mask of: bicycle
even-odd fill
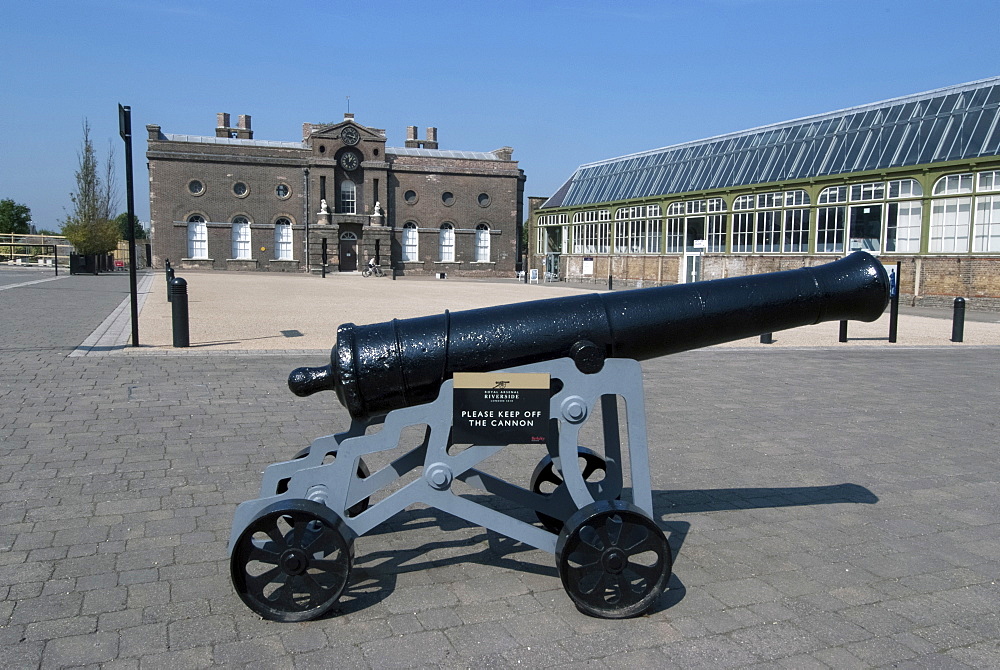
[[[373,275],[377,277],[384,277],[386,276],[384,272],[379,265],[373,265],[371,266],[367,266],[362,272],[362,277],[369,277]]]

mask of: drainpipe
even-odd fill
[[[309,213],[310,209],[309,205],[310,201],[309,184],[309,170],[307,166],[303,171],[304,195],[303,221],[305,226],[304,230],[305,238],[305,251],[307,268],[307,272],[311,271],[310,263],[309,228]]]

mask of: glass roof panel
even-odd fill
[[[1000,76],[979,81],[696,141],[583,165],[542,207],[572,206],[729,187],[834,174],[858,170],[874,170],[997,154],[1000,143]]]

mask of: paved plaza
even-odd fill
[[[218,666],[279,668],[518,667],[1000,668],[1000,460],[997,456],[1000,356],[996,315],[977,315],[966,324],[966,344],[947,342],[951,322],[932,311],[906,311],[897,346],[852,323],[855,340],[840,346],[833,331],[775,335],[776,344],[715,347],[643,362],[655,514],[675,553],[674,574],[659,605],[647,616],[615,622],[579,613],[563,590],[553,557],[429,508],[413,508],[357,540],[351,585],[333,613],[317,621],[287,624],[263,620],[239,601],[230,584],[227,545],[235,506],[257,496],[261,473],[268,464],[290,458],[316,437],[346,429],[349,417],[330,392],[297,399],[286,388],[287,375],[295,366],[324,364],[339,323],[375,321],[505,300],[531,299],[591,289],[495,283],[290,276],[249,280],[228,303],[208,294],[219,275],[191,274],[192,348],[171,349],[162,273],[141,277],[146,299],[140,320],[140,348],[126,346],[128,275],[68,276],[0,267],[0,668],[192,668]],[[535,462],[505,449],[496,474],[525,486]],[[316,294],[329,303],[310,308]]]

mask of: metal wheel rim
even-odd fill
[[[664,534],[655,523],[633,505],[620,501],[597,501],[571,516],[560,536],[556,551],[558,568],[566,592],[582,612],[600,618],[626,618],[640,615],[655,605],[662,595],[671,574],[672,554]]]
[[[532,475],[530,482],[530,488],[532,492],[542,495],[553,495],[559,487],[565,487],[564,479],[560,473],[556,471],[550,455],[546,455],[541,460]],[[605,459],[594,451],[584,447],[578,447],[578,458],[583,457],[586,463],[582,475],[585,482],[589,481],[589,477],[600,469],[607,477],[607,465]],[[545,528],[551,532],[558,534],[564,526],[564,521],[537,511],[536,516]],[[542,492],[543,484],[550,484],[554,486],[554,490],[548,494]]]
[[[322,616],[339,598],[348,584],[353,558],[353,547],[341,530],[342,523],[339,517],[323,505],[306,500],[280,502],[266,508],[244,529],[234,547],[231,559],[231,576],[235,590],[246,605],[264,618],[285,622],[306,621]]]

